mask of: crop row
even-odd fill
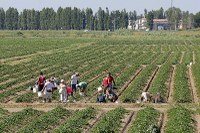
[[[192,63],[193,61],[193,53],[191,52],[185,52],[184,55],[183,59],[182,64],[187,65],[189,65],[191,61]]]
[[[158,73],[152,83],[149,89],[150,94],[155,95],[156,93],[160,93],[163,98],[165,98],[165,101],[167,97],[168,87],[169,87],[167,82],[170,76],[170,73],[172,69],[171,65],[166,63],[167,64],[162,65],[158,71]]]
[[[118,132],[119,129],[121,124],[121,120],[126,112],[126,110],[120,107],[117,108],[106,113],[97,123],[93,129],[92,127],[91,133],[107,133]]]
[[[27,67],[24,67],[21,71],[20,69],[15,71],[14,73],[13,71],[14,75],[13,74],[9,77],[15,78],[16,79],[11,82],[9,82],[1,87],[1,89],[4,89],[14,85],[14,84],[22,82],[25,80],[27,80],[27,78],[32,77],[38,75],[39,72],[35,73],[32,73],[36,71],[34,70],[40,70],[46,66],[47,68],[47,66],[51,66],[56,64],[57,67],[49,67],[51,68],[47,69],[47,73],[49,71],[51,71],[51,69],[59,69],[59,67],[62,67],[58,65],[61,63],[54,63],[51,61],[49,61],[53,59],[49,56],[43,56],[45,57],[40,57],[40,61],[42,60],[43,62],[39,62],[35,61],[37,62],[36,65],[34,60],[30,62],[31,66]],[[75,55],[73,59],[72,61],[72,59],[68,59],[66,63],[68,64],[69,63],[74,61],[74,59],[80,60],[79,58],[81,58],[78,56],[80,55]],[[56,56],[61,57],[60,60],[64,57],[61,56],[65,53],[58,53],[57,55],[53,54],[55,56],[52,56],[55,60]],[[32,66],[36,66],[38,64],[47,64],[44,67],[43,65],[41,66],[42,67],[38,66],[34,69],[32,69]],[[10,70],[12,70],[16,68],[18,68],[18,64],[17,66],[13,67],[14,68]],[[45,61],[46,59],[47,58],[50,60]],[[22,71],[19,73],[17,72]],[[22,70],[25,69],[25,71]],[[14,74],[17,73],[17,75]],[[20,77],[18,76],[21,75]],[[79,57],[78,59],[77,57],[78,57]]]
[[[81,77],[82,82],[84,79],[86,80],[85,76],[86,77],[91,79],[94,75],[95,77],[95,74],[103,73],[100,71],[103,71],[107,69],[108,69],[111,64],[108,63],[112,60],[106,60],[103,62],[100,61],[103,60],[104,60],[104,58],[100,58],[96,61],[99,61],[99,66],[100,65],[102,67],[100,67],[95,71],[89,71],[89,73],[84,74],[84,72],[85,71],[91,70],[90,67],[90,65],[83,66],[85,67],[82,69],[76,69],[80,72],[83,72],[83,73],[80,74],[83,74]],[[121,56],[119,53],[118,56],[117,55],[117,53],[115,57],[114,55],[114,58],[111,59],[113,59],[118,57],[119,56]],[[96,62],[92,62],[92,65],[96,64],[94,63],[98,63],[98,62],[94,61]],[[26,94],[24,95],[21,96],[23,97],[27,97]],[[106,65],[101,65],[103,63],[108,64]],[[66,76],[70,76],[68,73]],[[24,99],[20,97],[18,97],[21,99]],[[28,98],[25,98],[25,102],[26,100]],[[105,58],[107,57],[106,55]]]
[[[10,114],[7,110],[0,108],[0,122],[7,118]]]
[[[166,62],[169,57],[171,53],[172,52],[165,52],[161,54],[161,57],[160,55],[156,61],[156,64],[159,65],[161,65]]]
[[[66,53],[66,54],[62,52],[56,54],[46,55],[43,57],[37,58],[32,60],[29,64],[31,64],[31,66],[22,67],[22,70],[17,69],[21,66],[23,66],[22,64],[18,65],[12,69],[10,70],[15,70],[15,71],[11,73],[13,73],[15,74],[11,76],[14,78],[16,77],[14,75],[16,74],[17,77],[16,78],[20,76],[18,75],[23,75],[30,74],[34,71],[36,70],[32,69],[33,67],[37,66],[35,69],[40,70],[45,67],[55,65],[55,63],[58,67],[55,69],[62,69],[62,66],[68,66],[75,63],[75,60],[77,60],[76,63],[78,64],[82,64],[82,62],[90,60],[96,58],[96,57],[101,55],[101,52],[98,52],[98,49],[101,48],[101,50],[107,49],[97,46],[100,48],[94,47],[96,49],[93,53],[93,50],[91,50],[91,47],[87,48],[78,49],[78,50],[81,54],[85,53],[84,54],[83,56],[79,56],[81,55],[75,51],[77,51],[77,49],[73,51],[74,50],[70,51],[76,54],[73,54],[73,58],[70,58],[70,53]],[[36,65],[38,64],[44,64],[46,65],[41,67],[41,68]],[[18,73],[19,71],[23,71],[24,69],[25,67],[26,69],[25,73]],[[48,72],[49,70],[45,71]],[[82,59],[83,57],[84,59],[84,60]],[[79,65],[74,65],[77,66]],[[8,76],[7,78],[9,78]],[[19,79],[18,81],[20,81]],[[85,51],[87,52],[84,52]],[[63,56],[64,55],[66,56]],[[66,59],[67,58],[69,59]],[[79,62],[81,63],[78,63]],[[37,76],[37,73],[36,74]]]
[[[195,83],[195,87],[196,85],[198,97],[200,97],[200,69],[199,71],[200,67],[200,61],[199,63],[200,59],[200,52],[195,52],[196,62],[196,63],[192,65],[192,73],[194,77]]]
[[[47,70],[51,72],[53,76],[56,71],[56,74],[59,74],[60,73],[61,74],[63,71],[62,69],[57,69],[56,67],[55,69],[51,70],[51,69]],[[90,60],[90,61],[93,61],[93,60]],[[27,80],[27,79],[24,79],[24,80]],[[73,65],[72,67],[74,67]],[[53,71],[54,73],[52,73]],[[51,76],[51,75],[48,75]],[[33,81],[30,81],[33,82]],[[83,60],[84,61],[84,60]],[[88,67],[87,68],[88,68]],[[57,69],[57,70],[56,70]],[[60,72],[59,71],[60,71]],[[49,74],[50,74],[50,73]],[[36,75],[35,75],[36,76]],[[68,75],[69,76],[69,75]],[[16,90],[16,89],[15,89]]]
[[[168,63],[174,65],[179,64],[182,53],[180,52],[176,52],[172,53],[168,61]]]
[[[126,102],[136,102],[136,100],[140,97],[140,93],[141,94],[143,90],[146,85],[149,78],[155,70],[157,66],[153,65],[150,65],[146,67],[139,75],[128,87],[124,92],[120,98],[121,101]]]
[[[192,102],[191,91],[189,87],[188,79],[187,74],[187,67],[184,65],[179,64],[181,65],[176,65],[175,75],[174,86],[174,92],[173,97],[175,101],[179,103],[183,103]]]
[[[27,39],[21,38],[1,38],[0,48],[0,52],[5,54],[1,54],[0,59],[8,58],[18,56],[19,56],[36,53],[34,52],[37,51],[48,51],[48,50],[61,48],[78,43],[84,43],[91,41],[91,39],[77,39],[71,38],[65,39],[47,38],[49,39],[41,38],[31,38]],[[12,51],[15,50],[15,52]],[[33,44],[35,45],[32,45]]]
[[[165,128],[165,133],[194,133],[195,129],[194,128],[194,121],[192,116],[193,114],[191,110],[190,112],[190,110],[180,106],[176,107],[174,107],[169,110],[168,109],[167,116],[167,120],[168,118]]]
[[[148,108],[143,109],[138,112],[137,113],[133,123],[132,124],[129,130],[127,131],[130,133],[156,133],[160,132],[160,128],[158,124],[160,114],[159,111],[156,110],[150,107],[146,107]]]
[[[122,87],[122,85],[124,85],[130,78],[136,71],[137,70],[138,70],[141,65],[139,65],[143,63],[142,62],[141,60],[144,58],[144,60],[142,61],[148,60],[150,59],[148,58],[150,53],[148,54],[145,53],[144,55],[144,53],[140,55],[134,58],[133,59],[134,55],[132,55],[128,58],[130,59],[124,60],[128,62],[129,63],[125,65],[129,66],[125,68],[127,69],[122,69],[120,66],[125,66],[122,64],[126,64],[122,62],[120,64],[115,70],[114,68],[112,72],[115,73],[120,73],[118,72],[121,71],[120,75],[117,76],[115,80],[116,80],[116,86],[114,87],[117,87],[117,90],[115,91],[119,92]],[[102,81],[102,79],[100,79],[101,81],[97,81],[97,82],[101,82]],[[93,101],[97,100],[94,97]],[[119,70],[117,69],[120,68],[121,70]],[[124,70],[124,71],[122,71],[122,70]],[[153,58],[152,59],[153,61]]]
[[[4,120],[0,122],[0,132],[15,132],[15,130],[16,130],[21,126],[25,125],[26,123],[30,122],[36,117],[40,116],[43,113],[41,112],[36,110],[30,109],[32,108],[29,108],[25,109],[19,112],[17,112],[13,114]]]
[[[87,108],[83,110],[76,112],[74,112],[74,115],[68,119],[65,123],[61,125],[52,132],[54,133],[74,133],[81,132],[81,130],[84,126],[88,125],[88,121],[93,118],[95,118],[96,112],[96,110],[90,107],[88,108]]]
[[[28,133],[35,132],[44,131],[48,129],[49,128],[51,128],[51,126],[54,126],[59,124],[59,120],[64,119],[64,117],[69,117],[72,113],[68,110],[65,109],[61,107],[58,107],[40,116],[36,119],[29,123],[17,132],[22,133],[30,132]]]

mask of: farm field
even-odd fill
[[[0,34],[0,97],[0,132],[53,132],[57,133],[62,132],[91,132],[97,133],[108,132],[149,133],[153,131],[164,133],[200,133],[200,108],[199,104],[200,92],[200,44],[199,31],[155,32],[150,33],[140,32],[125,32],[119,33],[99,32],[83,33],[80,31],[45,31],[23,31],[18,37],[18,31],[1,31]],[[86,81],[88,84],[86,97],[82,97],[77,94],[75,95],[77,103],[73,103],[71,97],[69,103],[58,103],[59,97],[58,91],[54,91],[52,103],[43,103],[38,99],[37,94],[27,89],[29,86],[33,86],[41,70],[47,78],[54,77],[68,81],[74,72],[80,72],[80,81]],[[117,103],[112,103],[108,102],[104,104],[96,103],[96,97],[97,89],[108,72],[110,71],[115,79],[116,85],[114,90],[119,98]],[[165,102],[161,104],[145,103],[137,104],[136,102],[143,91],[148,91],[154,96],[158,91],[164,99]]]

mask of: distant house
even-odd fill
[[[133,30],[135,26],[135,21],[133,20],[128,20],[128,27],[126,27],[130,30]]]
[[[180,20],[178,24],[178,29],[190,29],[192,27],[190,27],[185,23],[182,21],[184,20]]]
[[[147,22],[146,18],[142,18],[135,21],[135,30],[145,30],[148,28],[146,26]]]
[[[147,29],[146,24],[147,20],[146,22],[146,18],[142,18],[135,21],[131,20],[127,21],[129,22],[128,27],[128,29],[133,30],[146,30]]]
[[[167,19],[153,19],[153,30],[170,30],[170,24]]]

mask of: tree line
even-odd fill
[[[0,30],[80,30],[84,29],[93,30],[107,30],[126,29],[128,26],[128,21],[130,20],[135,21],[140,18],[147,17],[147,27],[151,27],[155,18],[162,19],[167,18],[170,22],[174,22],[178,23],[180,19],[189,25],[193,25],[195,27],[200,27],[200,12],[195,15],[186,11],[182,11],[178,8],[173,7],[165,11],[161,8],[158,10],[153,10],[148,12],[145,8],[144,14],[138,15],[136,11],[132,11],[128,12],[124,9],[120,11],[121,10],[110,11],[107,7],[104,11],[100,6],[97,12],[94,12],[91,8],[83,9],[82,10],[76,7],[72,8],[73,7],[67,7],[65,8],[59,7],[56,12],[53,8],[43,8],[41,11],[33,9],[25,9],[20,13],[16,8],[10,7],[6,11],[2,8],[0,8]]]

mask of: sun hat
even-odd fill
[[[102,87],[98,87],[98,92],[102,91],[103,90]]]
[[[77,72],[74,74],[77,76],[79,76],[79,73]]]

